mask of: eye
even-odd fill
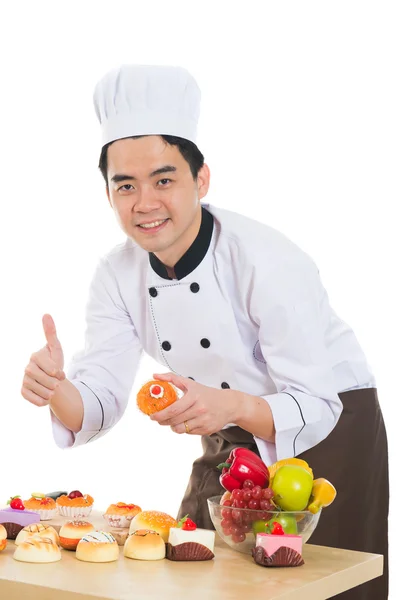
[[[167,184],[172,182],[172,180],[167,178],[165,178],[160,180],[159,179],[158,184],[161,184],[161,187],[163,187],[167,185]]]
[[[125,184],[121,186],[120,186],[117,191],[126,191],[124,192],[132,191],[134,189],[132,185],[130,184]]]

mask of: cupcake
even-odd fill
[[[83,520],[89,516],[93,507],[94,499],[88,494],[84,495],[76,490],[66,495],[62,495],[56,499],[56,504],[59,514],[72,520]]]
[[[121,502],[116,503],[118,504],[111,504],[108,508],[106,512],[103,516],[107,522],[109,526],[119,528],[129,528],[130,524],[132,520],[138,513],[143,512],[139,506],[132,504],[128,504]]]
[[[38,513],[41,521],[50,520],[54,518],[57,514],[57,510],[56,503],[52,498],[47,497],[41,493],[33,493],[30,499],[23,501],[23,504],[27,510],[36,513]]]
[[[148,382],[141,387],[137,395],[137,406],[141,412],[147,415],[150,415],[160,411],[166,408],[175,402],[178,398],[177,392],[174,386],[168,382],[153,380]]]

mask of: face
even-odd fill
[[[201,209],[200,200],[207,194],[209,183],[209,171],[206,165],[200,170],[197,180],[194,181],[189,165],[180,153],[178,147],[168,145],[160,136],[147,136],[139,139],[128,138],[116,141],[108,149],[108,198],[120,225],[125,233],[147,251],[155,253],[165,264],[173,266],[195,239],[201,222]]]

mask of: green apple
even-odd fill
[[[296,518],[292,515],[283,511],[278,516],[273,518],[272,521],[275,521],[281,524],[285,534],[298,535],[298,531]]]
[[[252,530],[255,536],[258,533],[265,533],[266,531],[266,526],[267,522],[263,520],[256,520],[258,521],[254,521],[252,525]]]
[[[313,477],[307,470],[300,466],[294,465],[284,465],[277,470],[271,484],[270,485],[275,494],[273,499],[276,505],[280,506],[283,510],[292,511],[301,511],[306,508],[311,494],[313,483]]]

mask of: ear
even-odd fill
[[[198,192],[198,196],[200,200],[205,197],[208,191],[210,183],[210,170],[207,164],[204,164],[202,168],[199,170],[197,180]]]

